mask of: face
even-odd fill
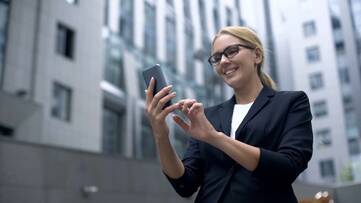
[[[244,84],[252,84],[252,80],[258,79],[257,70],[257,64],[261,63],[261,58],[256,50],[251,47],[247,46],[245,42],[231,35],[223,34],[218,37],[215,41],[213,46],[212,55],[215,55],[213,62],[217,61],[214,67],[218,75],[231,87],[236,89],[246,85]],[[220,57],[219,53],[224,53]]]

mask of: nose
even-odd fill
[[[220,61],[220,64],[227,62],[227,63],[231,61],[229,60],[223,53]]]

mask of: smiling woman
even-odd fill
[[[221,29],[214,38],[212,45],[212,53],[208,61],[214,68],[219,77],[234,90],[234,96],[224,103],[204,109],[203,104],[193,99],[183,99],[165,108],[162,107],[176,95],[171,86],[166,87],[153,96],[155,81],[151,81],[146,93],[146,109],[151,125],[162,168],[166,176],[179,195],[187,197],[198,191],[196,202],[262,202],[297,203],[292,187],[292,183],[307,166],[312,154],[313,137],[311,123],[312,118],[308,98],[304,92],[276,91],[274,82],[262,69],[264,58],[264,53],[262,45],[256,34],[247,27],[234,26]],[[175,114],[172,119],[191,137],[182,161],[177,155],[169,139],[169,129],[165,120],[168,114],[177,109],[181,110],[188,119],[188,123]]]

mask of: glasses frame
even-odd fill
[[[234,45],[230,45],[225,48],[222,52],[216,53],[210,56],[208,59],[209,64],[214,67],[215,66],[219,65],[223,55],[228,59],[230,59],[234,57],[234,56],[238,54],[241,49],[238,49],[237,53],[236,53],[232,56],[228,56],[227,51],[230,48],[236,47],[240,47],[252,50],[256,48],[253,47],[248,45],[240,44],[232,44]],[[217,55],[220,55],[220,60],[218,62],[212,63],[211,59]]]

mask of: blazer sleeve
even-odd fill
[[[171,178],[164,173],[171,184],[175,190],[180,196],[184,197],[188,197],[195,193],[198,189],[201,183],[202,177],[203,166],[200,155],[199,146],[199,142],[191,137],[188,142],[188,146],[182,161],[185,167],[185,171],[183,175],[179,178],[175,179]]]
[[[313,137],[311,122],[312,118],[308,97],[303,91],[294,98],[289,109],[282,134],[280,143],[277,151],[272,151],[264,149],[261,149],[260,158],[257,168],[253,171],[253,175],[273,184],[285,184],[290,185],[297,177],[301,172],[307,168],[307,164],[312,155]]]

